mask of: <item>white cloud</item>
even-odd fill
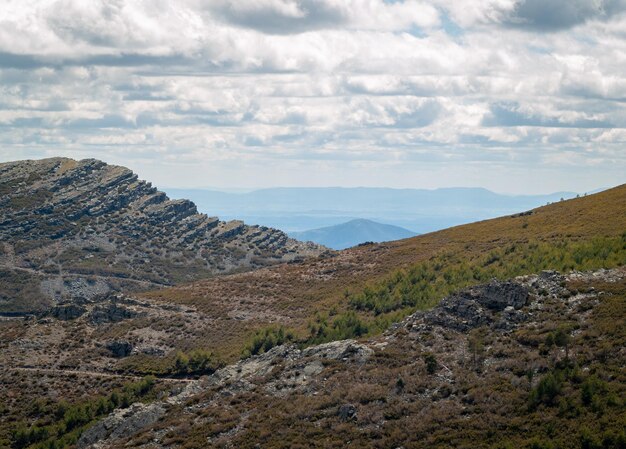
[[[208,10],[229,23],[273,34],[296,34],[314,30],[338,28],[393,31],[409,29],[413,27],[430,28],[439,24],[439,14],[436,8],[426,2],[411,0],[395,3],[387,3],[382,0],[263,0],[252,2],[234,2],[230,0],[217,0],[208,3]]]
[[[626,21],[619,1],[603,1],[599,11],[588,9],[589,2],[551,3],[555,7],[568,9],[570,16],[541,18],[546,6],[530,0],[448,0],[385,2],[380,0],[264,0],[256,2],[208,1],[66,0],[6,1],[0,18],[0,159],[14,159],[55,154],[96,157],[137,167],[148,166],[156,181],[177,179],[186,183],[189,176],[169,171],[171,164],[197,164],[209,171],[216,184],[233,184],[237,172],[247,184],[316,183],[312,168],[329,170],[319,176],[331,183],[405,185],[401,173],[441,170],[443,160],[452,175],[438,178],[449,183],[476,170],[489,170],[488,163],[515,177],[539,161],[548,169],[557,170],[565,157],[570,168],[594,164],[589,176],[619,182],[626,167],[622,150],[626,120]],[[279,176],[254,175],[251,169],[272,167]],[[570,190],[573,177],[557,176]],[[382,167],[380,176],[371,176],[374,162]],[[411,177],[418,187],[422,178],[436,181],[437,177]],[[508,190],[503,174],[500,190]],[[249,165],[237,171],[242,160]]]

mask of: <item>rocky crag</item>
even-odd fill
[[[107,295],[111,291],[147,289],[243,269],[254,268],[280,262],[287,262],[321,254],[325,248],[293,240],[278,230],[256,226],[248,226],[239,221],[224,222],[197,212],[195,205],[188,200],[170,200],[167,196],[126,168],[91,159],[77,161],[64,158],[52,158],[35,161],[21,161],[0,164],[0,274],[3,280],[0,286],[0,313],[21,313],[39,311],[59,302],[82,302]]]

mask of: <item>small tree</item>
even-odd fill
[[[546,405],[551,406],[555,404],[555,399],[560,392],[562,383],[560,375],[554,372],[553,373],[549,373],[541,379],[536,387],[530,392],[529,402],[532,409],[542,403]]]
[[[569,360],[569,347],[571,340],[569,333],[563,328],[558,328],[554,336],[554,342],[556,346],[565,348],[565,353],[566,361]]]
[[[424,354],[423,358],[426,366],[426,370],[428,374],[433,374],[437,371],[438,367],[438,364],[435,357],[431,352]]]
[[[402,392],[404,390],[405,384],[404,380],[399,376],[396,382],[396,391],[398,394]]]
[[[484,335],[480,330],[476,330],[471,332],[468,339],[468,348],[472,355],[472,363],[475,369],[479,369],[484,353]]]

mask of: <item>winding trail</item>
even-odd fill
[[[91,274],[87,274],[76,272],[63,272],[61,276],[62,278],[71,277],[82,277],[87,279],[116,280],[137,284],[145,288],[157,288],[172,287],[168,284],[163,284],[145,280],[141,280],[119,276],[108,276]],[[0,262],[0,267],[9,270],[19,271],[41,276],[43,277],[58,276],[60,275],[30,268],[20,267],[6,263],[2,264]]]
[[[104,372],[75,370],[55,368],[47,368],[27,366],[17,367],[12,367],[0,366],[0,370],[6,372],[13,371],[38,373],[67,376],[74,375],[90,377],[113,378],[131,380],[140,380],[144,378],[141,376],[120,374]],[[169,383],[191,383],[197,381],[195,379],[164,377],[156,377],[157,382],[158,381]]]

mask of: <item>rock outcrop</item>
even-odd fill
[[[126,168],[91,159],[77,161],[63,157],[33,161],[21,161],[0,164],[0,270],[7,281],[0,288],[0,306],[4,312],[48,309],[54,303],[75,300],[90,300],[114,291],[152,288],[247,268],[251,268],[318,255],[326,249],[317,245],[295,241],[280,231],[264,227],[246,225],[238,221],[224,222],[197,212],[196,206],[188,200],[170,200],[167,196]]]
[[[437,307],[423,316],[425,323],[439,325],[460,331],[464,331],[481,326],[490,325],[506,329],[510,324],[518,322],[524,319],[523,315],[517,312],[529,301],[529,288],[519,283],[510,281],[504,282],[495,280],[490,283],[467,289],[443,299]]]
[[[328,343],[300,350],[293,345],[278,346],[263,354],[243,360],[233,365],[220,369],[209,378],[208,383],[213,386],[218,386],[237,392],[244,391],[253,387],[251,380],[260,376],[265,376],[272,372],[276,364],[281,362],[284,366],[280,376],[274,378],[266,383],[264,388],[269,393],[275,395],[282,395],[294,389],[305,389],[311,380],[323,370],[323,362],[332,360],[357,364],[362,364],[373,354],[373,350],[366,345],[352,340],[342,340]]]
[[[116,302],[108,302],[101,305],[96,305],[90,313],[89,318],[92,324],[113,323],[136,317],[138,314],[134,311],[117,304]]]
[[[85,308],[79,305],[75,304],[67,304],[63,305],[60,305],[51,309],[50,314],[54,318],[65,321],[72,320],[80,317],[86,312]]]
[[[352,421],[356,421],[357,417],[357,410],[355,406],[351,404],[345,404],[340,406],[337,414],[340,420],[344,422]]]
[[[77,448],[92,448],[107,447],[102,445],[105,440],[115,440],[133,435],[145,427],[155,423],[165,414],[166,410],[164,406],[160,403],[156,403],[147,405],[140,403],[136,403],[127,408],[117,410],[85,431],[81,436],[77,444]]]
[[[133,350],[133,346],[130,342],[126,341],[112,341],[107,344],[107,348],[115,358],[121,358],[129,356]]]
[[[179,407],[192,397],[212,391],[216,391],[215,400],[253,390],[258,384],[260,379],[266,380],[262,387],[265,392],[272,396],[283,397],[295,391],[306,392],[310,387],[311,383],[319,381],[320,374],[324,371],[324,361],[335,361],[346,364],[360,365],[366,362],[374,351],[366,345],[352,340],[343,340],[329,343],[301,350],[294,345],[278,346],[263,354],[254,356],[218,370],[211,375],[191,382],[168,398],[149,404],[136,403],[127,408],[116,410],[84,432],[78,442],[77,447],[95,449],[111,447],[124,438],[129,438],[157,422],[172,406]],[[344,421],[356,420],[356,408],[350,405],[340,407],[338,413]],[[111,344],[110,348],[119,346]]]

